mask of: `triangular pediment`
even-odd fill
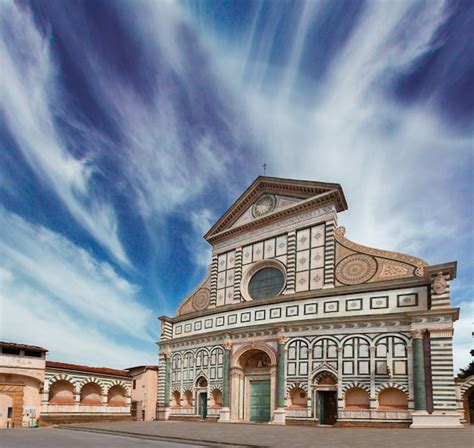
[[[212,242],[221,237],[225,237],[227,233],[231,233],[237,229],[265,224],[281,218],[296,210],[333,204],[338,212],[346,210],[347,206],[340,184],[267,177],[261,176],[257,178],[205,235],[205,239]]]

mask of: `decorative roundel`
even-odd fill
[[[335,273],[338,281],[343,284],[348,285],[353,285],[366,282],[372,278],[376,272],[377,268],[377,263],[372,257],[361,254],[354,254],[356,255],[351,255],[345,258],[337,265]]]
[[[276,205],[276,197],[271,194],[264,194],[255,202],[252,208],[252,214],[254,218],[258,218],[270,213],[275,209]]]
[[[192,301],[194,309],[198,311],[206,309],[208,307],[210,300],[210,293],[208,289],[200,289],[193,297],[193,301]]]

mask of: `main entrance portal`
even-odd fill
[[[268,422],[270,419],[270,415],[271,411],[270,406],[270,380],[254,380],[250,382],[250,421],[257,422]]]

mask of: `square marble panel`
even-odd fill
[[[221,306],[225,304],[225,289],[220,289],[222,290],[217,291],[216,302],[216,306]]]
[[[400,307],[411,307],[418,306],[418,295],[417,293],[413,293],[411,294],[407,294],[397,295],[397,306]]]
[[[269,259],[269,258],[273,258],[275,255],[275,239],[269,239],[271,240],[266,240],[264,243],[264,258]]]
[[[265,310],[257,310],[259,311],[255,311],[255,320],[257,321],[264,320],[266,315]]]
[[[325,269],[322,268],[318,269],[314,269],[310,271],[310,289],[313,290],[319,289],[323,288],[324,278],[324,270]]]
[[[232,269],[228,269],[226,273],[226,285],[227,287],[232,286],[234,285],[234,281],[235,271],[232,267]]]
[[[362,310],[362,306],[363,300],[362,298],[357,298],[355,299],[350,299],[346,300],[346,311],[358,311]]]
[[[230,269],[234,268],[235,264],[235,251],[231,251],[227,253],[227,264],[226,268],[229,269]]]
[[[196,331],[200,331],[202,328],[202,321],[196,321],[194,324],[194,330]]]
[[[229,325],[232,325],[237,323],[237,314],[232,314],[228,316],[227,320]]]
[[[309,268],[309,263],[310,251],[308,250],[304,250],[296,253],[296,271],[298,272],[302,271],[310,269]]]
[[[225,304],[229,304],[233,302],[233,295],[234,297],[233,287],[229,287],[225,289]]]
[[[280,318],[281,316],[281,308],[274,308],[270,309],[270,319]]]
[[[263,260],[263,253],[264,249],[263,246],[263,242],[261,242],[253,245],[253,261]]]
[[[304,314],[306,315],[317,314],[317,303],[310,303],[304,305]]]
[[[252,263],[252,247],[251,245],[249,246],[245,246],[243,249],[242,258],[242,262],[243,264],[247,264]]]
[[[178,326],[176,326],[175,330],[175,334],[178,335],[182,333],[182,326],[180,325]]]
[[[324,246],[323,246],[311,249],[311,267],[312,269],[324,267]]]
[[[205,328],[207,329],[212,328],[213,324],[213,323],[212,319],[206,319],[205,322]]]
[[[243,323],[250,322],[251,318],[250,312],[246,312],[241,314],[240,319],[241,323]]]
[[[225,271],[227,266],[227,256],[226,254],[222,254],[218,256],[218,272]]]
[[[297,292],[300,291],[305,291],[309,289],[309,271],[304,271],[306,272],[300,272],[296,273],[296,280],[295,289]]]
[[[387,309],[389,305],[388,304],[389,299],[388,296],[381,296],[379,297],[371,297],[370,300],[370,309]]]
[[[337,301],[330,301],[324,303],[324,313],[335,313],[339,311],[339,302]]]
[[[324,246],[325,242],[325,225],[323,224],[311,228],[311,247],[315,247]]]
[[[291,306],[287,306],[286,309],[286,317],[293,317],[298,315],[298,305],[293,305]]]
[[[224,324],[224,317],[222,316],[220,316],[216,318],[216,326],[219,327],[223,326]]]
[[[276,254],[277,256],[284,255],[287,253],[287,235],[283,235],[276,238]]]
[[[296,238],[297,247],[297,251],[308,249],[310,246],[310,229],[306,229],[298,231],[297,232]]]
[[[219,273],[218,272],[217,283],[217,289],[220,289],[225,287],[226,285],[226,272],[224,271]]]

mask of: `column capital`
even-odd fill
[[[278,344],[280,345],[284,345],[286,342],[288,338],[287,338],[286,334],[280,332],[278,335]]]
[[[431,329],[429,330],[431,339],[432,338],[436,338],[451,337],[453,336],[453,328],[451,327],[447,327],[443,328],[439,328]]]
[[[426,330],[424,329],[412,329],[411,331],[411,335],[413,339],[416,339],[423,338],[423,336]]]
[[[232,341],[230,337],[227,337],[224,342],[224,349],[230,351],[232,349],[232,345],[233,345]]]

